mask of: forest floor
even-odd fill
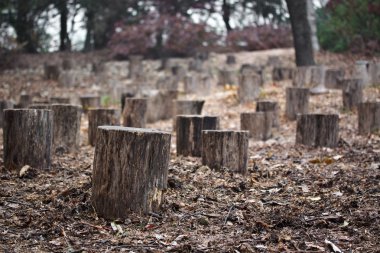
[[[202,165],[200,158],[177,157],[175,153],[175,133],[173,133],[168,185],[161,211],[144,215],[131,214],[129,218],[124,220],[107,221],[97,216],[91,203],[92,167],[94,148],[87,145],[87,116],[82,115],[82,146],[77,154],[55,154],[50,171],[38,171],[32,168],[21,178],[18,171],[6,171],[0,158],[0,252],[337,252],[380,252],[380,136],[376,134],[365,136],[357,136],[357,113],[342,110],[341,91],[333,90],[326,94],[311,97],[310,112],[340,113],[340,139],[338,148],[310,148],[294,144],[296,122],[287,121],[283,114],[285,106],[285,87],[290,86],[290,81],[266,83],[260,97],[278,101],[281,109],[280,127],[273,130],[273,138],[265,142],[249,140],[249,170],[245,176],[234,174],[227,169],[216,171]],[[203,114],[220,115],[221,127],[228,129],[240,129],[239,116],[241,112],[254,111],[255,103],[238,104],[236,90],[216,86],[210,95],[202,96],[206,99]],[[62,92],[54,84],[26,74],[16,76],[13,72],[0,75],[1,90],[11,96],[29,89],[58,93]],[[332,58],[337,62],[350,64],[351,60],[343,56],[321,55],[317,58],[321,62],[330,62]],[[171,131],[172,119],[147,125],[149,127]],[[372,100],[380,98],[380,90],[376,88],[365,88],[365,99]],[[248,55],[256,56],[261,53],[245,53],[238,55],[238,61]],[[0,140],[0,157],[3,157],[2,140]],[[287,50],[284,55],[292,55],[292,50]]]

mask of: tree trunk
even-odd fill
[[[51,152],[53,133],[53,112],[49,110],[21,109],[9,109],[4,111],[4,129],[3,133],[4,153],[4,164],[5,168],[11,170],[15,169],[19,170],[26,165],[39,169],[49,169],[51,164]]]
[[[98,128],[97,139],[97,144],[95,150],[93,169],[92,203],[98,215],[111,220],[127,218],[130,212],[144,213],[153,212],[157,212],[163,200],[163,193],[167,186],[168,167],[170,156],[170,143],[171,135],[165,132],[161,132],[154,130],[108,126],[102,126]]]
[[[308,19],[308,13],[307,9],[309,0],[286,0],[291,22],[293,36],[296,58],[296,66],[306,66],[315,65],[314,58],[311,29]]]
[[[342,82],[343,89],[342,91],[343,103],[343,107],[347,109],[352,110],[355,108],[357,108],[358,104],[362,102],[363,98],[363,84],[362,79],[344,79]]]
[[[16,9],[17,11],[17,15],[14,24],[15,31],[17,36],[16,36],[18,44],[23,46],[26,52],[31,53],[37,53],[37,45],[36,36],[32,36],[35,32],[34,27],[34,20],[35,16],[31,12],[32,7],[31,5],[32,1],[17,0],[17,5]]]
[[[309,104],[309,89],[307,88],[297,88],[289,87],[287,88],[286,89],[286,108],[285,113],[286,117],[290,120],[296,120],[297,116],[297,114],[305,114],[308,112]]]
[[[67,28],[68,14],[68,10],[67,1],[65,0],[60,0],[57,5],[58,10],[60,14],[60,43],[59,50],[62,51],[70,50],[70,40],[68,34]]]
[[[8,109],[12,109],[14,108],[14,104],[10,101],[4,100],[0,100],[0,127],[3,128],[4,124],[4,110]]]
[[[232,32],[232,28],[230,24],[230,20],[232,12],[232,6],[226,1],[228,0],[223,0],[222,11],[222,16],[226,29],[226,30],[228,34],[231,30]]]
[[[215,130],[219,128],[219,121],[218,117],[205,116],[187,115],[178,115],[176,118],[176,139],[177,155],[200,157],[202,148],[202,140],[201,136],[202,134],[202,130]]]
[[[88,113],[86,112],[91,108],[99,108],[101,104],[101,100],[100,96],[94,95],[86,95],[84,96],[80,96],[80,99],[82,107],[84,113]]]
[[[256,100],[259,96],[260,94],[260,89],[261,79],[259,75],[255,74],[242,74],[239,79],[239,83],[238,96],[241,103],[248,102],[252,102]]]
[[[220,169],[224,167],[236,172],[244,174],[247,172],[248,154],[248,131],[229,131],[207,130],[203,130],[202,133],[202,164],[207,166],[211,168]]]
[[[339,137],[339,116],[336,114],[303,114],[298,117],[297,122],[296,139],[296,143],[314,147],[336,147],[338,143]]]
[[[272,134],[273,112],[274,111],[267,111],[265,112],[242,113],[241,114],[240,116],[241,130],[245,130],[249,131],[249,136],[255,139],[255,140],[259,140],[264,141],[270,138],[271,138]]]
[[[376,132],[380,130],[380,102],[364,102],[358,104],[358,126],[359,134],[361,135],[365,135]]]
[[[99,109],[90,109],[88,112],[88,141],[91,146],[95,146],[96,144],[96,138],[97,130],[98,126],[108,125],[112,125],[116,126],[120,125],[120,121],[119,119],[120,115],[120,111],[115,109],[101,109],[97,108]]]
[[[138,98],[126,98],[125,101],[125,106],[123,112],[123,126],[139,128],[145,128],[146,122],[147,103],[148,99]]]
[[[279,127],[279,113],[280,109],[278,103],[278,102],[266,100],[261,100],[256,103],[256,112],[265,112],[270,111],[268,112],[273,112],[273,115],[272,120],[273,118],[272,126],[275,127]]]

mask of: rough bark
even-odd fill
[[[300,144],[313,147],[336,147],[338,143],[339,137],[339,116],[336,114],[303,114],[298,116],[297,120],[296,141],[297,144]]]
[[[261,79],[259,75],[253,74],[241,74],[239,80],[239,85],[238,94],[239,100],[241,103],[248,102],[252,102],[256,100],[259,96],[260,95],[260,91]]]
[[[380,130],[380,102],[364,102],[358,104],[358,130],[360,135],[365,135],[376,132]]]
[[[309,106],[309,97],[310,97],[308,88],[297,88],[290,87],[286,88],[286,108],[285,113],[286,117],[290,120],[296,120],[297,116],[297,114],[305,114],[308,112]]]
[[[8,109],[12,109],[14,108],[14,104],[10,101],[4,100],[0,100],[0,127],[2,128],[4,125],[4,110]]]
[[[219,128],[219,121],[218,117],[207,116],[187,115],[178,115],[176,118],[176,139],[177,155],[189,156],[200,157],[202,149],[202,130],[215,130]]]
[[[80,133],[81,115],[82,111],[80,107],[72,105],[64,104],[53,104],[51,107],[54,114],[54,134],[53,138],[54,150],[57,152],[75,152],[79,150],[80,144]]]
[[[139,98],[126,98],[125,101],[125,106],[123,112],[123,126],[139,128],[145,128],[146,123],[146,119],[147,105],[148,101],[147,99]]]
[[[240,116],[241,130],[245,130],[249,131],[249,136],[255,139],[256,140],[260,140],[264,141],[270,138],[271,138],[272,134],[273,112],[274,111],[267,111],[265,112],[240,113],[242,114]]]
[[[91,108],[99,108],[101,104],[101,100],[100,96],[94,95],[86,95],[84,96],[80,96],[80,99],[84,114],[85,113],[87,113],[87,111]]]
[[[98,215],[107,219],[127,218],[130,212],[145,213],[154,212],[158,211],[163,199],[163,192],[167,187],[168,167],[170,156],[170,143],[171,135],[165,132],[161,132],[154,130],[108,126],[102,126],[98,128],[93,168],[92,203]]]
[[[343,89],[342,91],[343,103],[343,107],[347,109],[351,110],[357,107],[358,104],[362,102],[363,98],[363,84],[362,79],[344,79],[342,82]]]
[[[331,89],[342,89],[342,81],[344,77],[345,73],[344,69],[337,69],[331,68],[326,70],[325,78],[325,82],[326,88]]]
[[[91,146],[95,146],[96,144],[96,134],[98,126],[109,125],[117,126],[120,125],[120,111],[116,109],[106,109],[98,108],[96,109],[90,109],[88,112],[88,141]]]
[[[70,98],[68,97],[51,97],[50,99],[50,103],[53,104],[70,104]]]
[[[268,112],[273,112],[272,122],[272,126],[275,127],[279,127],[280,124],[279,120],[280,108],[278,104],[278,102],[266,100],[261,100],[256,103],[256,112],[265,112],[270,111]]]
[[[137,78],[141,77],[143,73],[143,56],[139,55],[133,55],[129,56],[129,71],[128,78],[134,79]]]
[[[28,165],[34,168],[41,169],[49,169],[51,164],[51,152],[53,133],[53,112],[49,110],[21,109],[8,109],[4,111],[4,129],[3,134],[4,156],[4,164],[5,168],[11,170],[15,169],[20,170],[24,165]]]
[[[46,64],[44,65],[45,79],[50,80],[57,80],[59,79],[60,71],[59,66],[55,64]]]
[[[203,130],[202,133],[202,164],[207,166],[211,168],[219,169],[224,167],[228,168],[233,171],[244,174],[247,172],[248,154],[248,131],[229,131],[207,130]]]

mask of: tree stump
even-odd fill
[[[203,106],[205,102],[205,100],[175,100],[175,111],[174,115],[197,115],[201,114]]]
[[[297,116],[297,114],[305,114],[308,112],[309,104],[309,89],[307,88],[297,88],[289,87],[287,88],[286,89],[286,108],[285,113],[286,117],[290,120],[296,120]]]
[[[270,111],[268,112],[273,112],[272,119],[273,120],[272,125],[274,127],[279,127],[279,113],[280,109],[278,103],[274,101],[265,100],[261,100],[256,103],[256,112],[265,112]]]
[[[170,156],[170,142],[171,136],[169,133],[146,129],[136,128],[129,128],[113,126],[99,126],[97,133],[97,144],[95,150],[93,169],[92,203],[98,215],[107,219],[127,218],[130,212],[144,213],[157,212],[163,200],[163,192],[167,187],[168,168]]]
[[[98,126],[109,125],[117,126],[120,125],[120,111],[116,109],[109,109],[98,108],[94,109],[90,109],[88,112],[88,139],[89,143],[92,147],[96,145],[96,134]]]
[[[233,55],[227,55],[226,58],[226,64],[228,65],[232,65],[236,64],[236,57]]]
[[[241,129],[241,130],[245,130],[249,131],[249,136],[255,139],[255,140],[259,140],[264,141],[270,138],[271,138],[272,134],[273,112],[274,111],[266,111],[264,112],[241,113],[240,117]]]
[[[0,100],[0,127],[2,128],[4,125],[4,110],[8,109],[12,109],[14,108],[14,104],[10,101],[4,100]]]
[[[200,78],[200,76],[196,74],[193,74],[189,75],[189,74],[185,76],[184,81],[184,92],[187,93],[196,93],[199,88]]]
[[[20,95],[19,102],[17,106],[19,108],[28,108],[30,104],[31,104],[33,99],[31,95],[25,94],[24,95]]]
[[[173,100],[176,100],[178,96],[178,91],[176,90],[163,90],[161,91],[154,91],[154,94],[151,90],[152,94],[148,97],[147,114],[147,122],[150,123],[157,122],[155,121],[162,120],[171,119],[173,115],[174,111],[173,110]]]
[[[198,72],[202,72],[203,70],[203,61],[201,59],[195,58],[196,59],[192,59],[189,61],[188,70],[191,71]]]
[[[143,56],[139,55],[133,55],[129,56],[129,71],[128,78],[133,79],[138,78],[142,76],[143,68]]]
[[[202,140],[201,136],[202,134],[202,130],[215,130],[219,128],[219,121],[218,117],[207,116],[187,115],[178,115],[176,118],[176,139],[177,155],[188,156],[200,157],[202,148]]]
[[[81,107],[73,105],[65,104],[52,104],[51,107],[54,114],[54,130],[53,143],[55,151],[74,152],[78,151],[80,144],[80,134],[81,114],[82,112]]]
[[[3,133],[4,153],[4,164],[5,168],[11,170],[15,169],[20,170],[25,164],[37,169],[49,169],[51,164],[51,152],[53,133],[53,112],[49,110],[21,109],[8,109],[4,111],[4,129]]]
[[[237,73],[235,70],[231,70],[223,69],[224,70],[219,70],[218,86],[219,85],[223,85],[221,86],[228,85],[238,85],[238,80]]]
[[[84,114],[85,113],[87,113],[87,111],[91,108],[99,108],[101,105],[101,100],[100,96],[94,95],[86,95],[84,96],[80,96],[80,99]]]
[[[272,80],[274,81],[278,81],[289,80],[293,78],[294,74],[294,68],[277,66],[273,68],[272,73]]]
[[[358,104],[358,126],[359,134],[361,135],[365,135],[376,132],[380,130],[380,102],[363,102]]]
[[[358,104],[362,102],[363,98],[363,84],[362,79],[344,79],[342,82],[343,89],[342,91],[343,103],[343,107],[348,109],[351,110],[357,107]]]
[[[311,71],[310,90],[309,89],[310,94],[314,94],[316,95],[321,94],[328,93],[328,89],[326,88],[325,83],[326,68],[324,65],[320,65],[318,66],[311,66]]]
[[[45,78],[48,80],[58,80],[60,74],[60,70],[58,65],[54,64],[45,64],[44,66]]]
[[[147,103],[147,99],[139,98],[126,98],[125,101],[125,106],[123,112],[123,126],[139,128],[145,128],[146,122]]]
[[[338,143],[339,137],[339,116],[336,114],[302,114],[298,116],[297,121],[296,140],[296,144],[302,144],[307,146],[316,147],[336,147]]]
[[[361,61],[356,61],[355,66],[354,74],[354,78],[361,79],[362,79],[363,85],[363,86],[367,86],[371,84],[372,80],[371,79],[370,69],[370,65],[368,61],[360,60]]]
[[[372,61],[369,66],[370,80],[371,78],[372,84],[372,85],[377,86],[379,86],[380,84],[380,62],[378,62]]]
[[[238,96],[241,103],[248,102],[252,102],[256,100],[259,97],[260,93],[260,86],[261,80],[260,76],[259,76],[255,74],[249,74],[243,75],[243,73],[240,77],[239,83]]]
[[[327,69],[326,71],[325,78],[325,82],[326,88],[331,89],[342,89],[342,83],[341,83],[344,77],[345,73],[346,72],[342,69]]]
[[[73,68],[74,64],[73,60],[69,58],[67,58],[63,60],[62,63],[62,69],[65,70],[71,70]]]
[[[123,112],[125,105],[125,99],[127,98],[131,98],[135,97],[135,94],[130,92],[123,92],[121,95],[121,112]]]
[[[68,97],[51,97],[50,99],[50,103],[53,104],[70,104],[70,98]]]
[[[206,130],[202,130],[202,164],[207,166],[211,168],[219,169],[225,167],[230,169],[236,172],[244,174],[247,172],[248,154],[248,131],[230,131]]]

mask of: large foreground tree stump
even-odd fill
[[[8,109],[4,111],[4,129],[3,133],[4,155],[4,165],[6,169],[21,169],[25,164],[38,169],[49,169],[51,164],[51,152],[53,133],[53,112],[49,110],[21,109]]]
[[[189,156],[200,157],[202,148],[202,140],[201,136],[202,134],[202,130],[215,130],[219,128],[219,121],[218,117],[207,116],[187,115],[178,115],[176,118],[176,139],[177,155]]]
[[[55,151],[75,152],[78,151],[80,144],[80,133],[81,115],[82,111],[81,107],[73,105],[65,104],[53,104],[51,107],[54,114],[54,133],[53,142]]]
[[[259,97],[260,93],[261,78],[259,75],[255,74],[242,74],[241,76],[240,74],[239,84],[238,95],[240,102],[244,103],[245,102],[251,102],[255,100]]]
[[[91,146],[95,146],[96,144],[96,134],[98,126],[109,125],[117,126],[120,125],[120,111],[116,109],[111,109],[97,108],[95,109],[90,109],[88,112],[88,141]]]
[[[296,141],[297,144],[302,144],[307,146],[316,147],[336,147],[338,143],[339,137],[339,116],[336,114],[303,114],[298,116],[297,120]]]
[[[93,168],[92,203],[98,215],[107,219],[127,218],[130,211],[140,213],[157,212],[163,200],[163,192],[167,187],[167,183],[168,167],[170,155],[170,142],[171,136],[169,133],[146,129],[136,128],[130,128],[111,126],[100,126],[98,129]]]
[[[272,135],[273,111],[266,111],[264,112],[241,113],[240,117],[241,129],[241,130],[245,130],[249,131],[249,136],[255,139],[256,140],[260,140],[264,141],[272,137]]]
[[[225,167],[230,169],[236,172],[244,174],[247,170],[248,156],[248,131],[234,131],[202,130],[202,164],[214,168],[219,169]]]
[[[348,109],[351,110],[357,107],[358,104],[362,102],[363,98],[363,83],[361,79],[344,79],[342,82],[343,91],[342,89],[343,104],[343,107]]]
[[[297,88],[290,87],[286,88],[286,108],[285,113],[286,117],[290,120],[296,120],[297,114],[305,114],[308,112],[309,104],[309,89],[307,88]]]
[[[128,78],[135,79],[133,78],[138,78],[142,76],[143,68],[143,56],[139,55],[132,55],[130,56],[129,57],[129,71]]]
[[[147,99],[139,98],[126,98],[125,101],[125,106],[123,112],[123,126],[139,128],[145,128],[146,122],[147,103]]]
[[[364,102],[358,104],[358,126],[359,134],[362,135],[373,133],[380,130],[380,102]]]
[[[85,113],[87,113],[87,111],[91,108],[99,108],[101,105],[101,100],[100,96],[94,95],[86,95],[84,96],[80,96],[80,99],[84,114]]]
[[[273,120],[272,125],[274,127],[279,127],[279,113],[280,109],[278,103],[274,101],[264,100],[260,100],[262,101],[257,101],[256,106],[256,112],[273,112],[272,119]]]
[[[2,128],[4,125],[4,110],[7,109],[12,109],[14,108],[14,104],[10,101],[4,100],[0,100],[0,127]]]

